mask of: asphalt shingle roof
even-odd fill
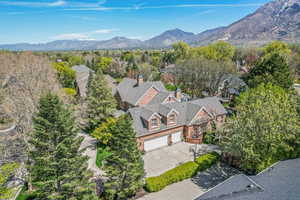
[[[117,90],[119,93],[122,100],[123,101],[127,102],[133,105],[135,105],[137,104],[139,99],[152,87],[156,88],[159,91],[163,92],[167,92],[165,88],[161,82],[160,81],[154,82],[145,82],[137,86],[137,82],[135,79],[125,78],[124,78],[122,82],[118,85]]]
[[[176,102],[164,104],[160,104],[148,105],[145,107],[137,107],[129,109],[129,112],[132,117],[133,121],[133,125],[138,137],[173,128],[177,126],[181,126],[190,124],[195,116],[203,107],[209,112],[213,112],[217,115],[227,114],[227,112],[217,98],[213,97],[207,97],[209,98],[200,99],[192,101],[186,102]],[[153,131],[149,131],[145,125],[142,119],[146,119],[150,117],[153,113],[157,113],[165,117],[172,109],[176,110],[178,113],[176,126],[168,127],[162,122],[160,129]]]
[[[195,200],[300,200],[300,194],[299,190],[300,186],[300,175],[299,171],[300,167],[300,158],[297,159],[282,161],[278,163],[257,175],[248,177],[244,175],[238,175],[228,179],[224,182],[218,185],[202,195]]]
[[[171,92],[161,92],[157,94],[149,103],[149,105],[156,104],[161,104],[163,102],[171,95],[173,96],[173,93]]]
[[[94,73],[94,71],[84,65],[77,65],[72,67],[72,68],[76,73],[76,82],[79,89],[80,95],[84,97],[86,96],[87,90],[88,81],[90,73]]]

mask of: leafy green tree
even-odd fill
[[[29,142],[31,146],[29,153],[30,162],[29,160],[28,170],[30,174],[30,182],[39,198],[39,199],[52,200],[63,200],[70,199],[74,200],[79,199],[92,200],[97,199],[94,194],[93,185],[89,181],[91,175],[87,170],[87,157],[82,155],[83,150],[79,150],[83,138],[77,136],[77,131],[71,111],[59,100],[58,96],[49,93],[42,97],[39,102],[38,112],[33,119],[34,130],[32,134]]]
[[[134,130],[133,130],[131,121],[128,115],[124,115],[117,120],[115,125],[111,128],[112,132],[112,137],[109,143],[109,149],[112,154],[106,159],[106,163],[104,166],[108,179],[105,185],[105,195],[108,199],[112,200],[117,199],[124,200],[134,196],[137,191],[142,188],[143,184],[144,172],[144,166],[142,157],[141,153],[137,147],[137,144]]]
[[[238,98],[236,109],[238,113],[228,121],[223,133],[221,135],[221,144],[224,152],[228,152],[235,157],[241,159],[241,167],[245,170],[251,172],[258,172],[264,169],[273,163],[280,160],[292,158],[299,156],[300,138],[300,125],[299,116],[296,109],[297,102],[292,98],[291,94],[287,93],[283,88],[269,84],[261,84],[256,88],[250,89],[245,92]]]
[[[95,72],[96,71],[100,70],[99,69],[103,71],[104,72],[106,72],[112,63],[113,61],[114,60],[110,57],[100,57],[100,58],[96,66]]]
[[[275,53],[267,56],[261,59],[261,61],[253,68],[251,70],[246,79],[247,82],[250,87],[255,87],[262,83],[272,83],[287,89],[291,88],[293,84],[293,79],[289,68],[287,63],[286,58],[277,53]]]
[[[77,65],[84,64],[84,60],[82,56],[72,55],[68,53],[69,54],[65,54],[63,57],[63,61],[64,59],[67,63],[68,61],[69,66],[72,66],[70,67]]]
[[[107,118],[112,117],[115,111],[116,107],[116,101],[114,98],[106,80],[105,77],[101,71],[99,71],[94,75],[92,77],[89,86],[87,101],[88,107],[88,111],[87,109],[88,115],[89,124],[88,127],[89,131],[93,132],[101,123],[105,122]]]
[[[114,126],[116,122],[117,121],[113,118],[108,118],[106,122],[104,122],[97,128],[93,131],[92,136],[96,138],[99,142],[105,145],[107,145],[109,142],[112,136],[112,130],[111,130]]]
[[[13,193],[13,188],[8,188],[6,185],[8,181],[15,172],[16,170],[19,166],[17,163],[6,163],[0,167],[0,199],[9,199],[12,197]]]
[[[174,54],[177,60],[178,59],[184,59],[188,58],[190,49],[190,47],[187,43],[183,42],[179,42],[175,44],[173,44],[173,46]]]
[[[230,61],[232,60],[235,53],[235,47],[228,43],[223,41],[219,41],[217,42],[207,46],[197,48],[197,56],[201,56],[209,60],[222,61]]]
[[[263,47],[263,52],[264,56],[269,56],[267,55],[273,54],[275,53],[285,57],[291,54],[291,51],[288,45],[288,44],[285,43],[280,41],[274,41],[270,43]]]
[[[72,69],[65,63],[53,63],[54,70],[55,69],[56,69],[58,76],[58,78],[61,84],[64,88],[73,88],[74,90],[75,86],[76,72]]]

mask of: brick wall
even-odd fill
[[[150,88],[144,96],[139,100],[138,105],[139,106],[147,105],[159,92],[160,91],[158,91],[152,87],[153,88]]]

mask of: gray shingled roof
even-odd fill
[[[177,119],[177,123],[175,126],[181,126],[190,124],[195,116],[203,107],[209,112],[213,112],[217,115],[227,114],[227,112],[217,98],[213,97],[207,97],[209,98],[200,99],[192,101],[186,102],[177,102],[165,104],[158,104],[148,105],[145,107],[138,107],[129,109],[129,112],[132,117],[133,121],[133,125],[138,137],[169,129],[164,123],[162,123],[160,129],[153,131],[149,131],[143,122],[142,118],[146,119],[152,115],[153,113],[157,113],[165,117],[172,109],[176,110],[179,114]]]
[[[161,92],[155,96],[149,103],[149,105],[156,104],[160,104],[164,102],[170,95],[175,98],[173,94],[173,92]]]
[[[82,97],[86,97],[87,93],[87,89],[88,81],[90,73],[94,73],[94,71],[84,65],[77,65],[72,67],[72,68],[76,73],[76,82],[79,89],[79,92]]]
[[[77,72],[75,73],[86,73],[95,72],[86,66],[84,65],[76,65],[71,68],[75,71]]]
[[[248,177],[244,175],[238,175],[230,178],[213,188],[196,199],[197,200],[300,200],[299,184],[300,186],[300,175],[299,171],[300,167],[300,158],[297,159],[282,161],[269,168],[256,176],[252,176]]]
[[[134,79],[125,78],[122,82],[118,85],[117,90],[121,97],[122,101],[127,102],[133,105],[135,105],[137,104],[139,99],[152,87],[153,87],[162,92],[167,92],[164,86],[161,81],[153,82],[145,82],[137,86],[137,81]]]

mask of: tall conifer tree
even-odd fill
[[[74,124],[74,119],[70,110],[59,100],[58,96],[49,93],[41,98],[39,103],[38,112],[33,120],[34,128],[30,141],[31,147],[29,154],[30,160],[29,165],[30,181],[39,198],[47,200],[83,200],[81,199],[90,200],[97,199],[93,190],[93,185],[89,182],[90,174],[87,170],[87,157],[82,156],[82,151],[79,150],[82,139],[83,138],[77,137],[77,130]]]
[[[112,117],[113,113],[115,112],[116,106],[116,102],[114,98],[106,80],[105,77],[101,71],[99,71],[94,75],[93,75],[90,83],[87,100],[88,104],[88,111],[87,109],[88,115],[89,124],[88,127],[89,131],[91,132],[97,128],[101,123],[106,121],[107,118]]]
[[[106,197],[111,200],[116,199],[127,199],[135,194],[143,185],[144,169],[144,165],[141,153],[138,149],[135,134],[129,116],[123,116],[118,119],[116,123],[112,129],[112,137],[109,142],[109,147],[112,155],[106,159],[106,163],[104,168],[108,177],[108,179],[105,185],[105,189]]]

